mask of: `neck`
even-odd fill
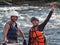
[[[16,22],[11,21],[12,24],[16,24]]]

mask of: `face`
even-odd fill
[[[15,22],[16,20],[17,22],[18,17],[16,16],[11,16],[11,21]]]
[[[37,26],[39,23],[39,21],[35,20],[33,21],[32,22],[33,26]]]

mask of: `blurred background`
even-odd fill
[[[52,15],[51,19],[50,20],[46,26],[44,30],[44,34],[46,37],[48,44],[49,45],[60,45],[60,0],[0,0],[0,42],[3,42],[3,33],[4,27],[7,21],[8,22],[10,20],[9,15],[8,15],[11,10],[17,11],[19,14],[17,22],[21,27],[22,28],[26,38],[28,44],[28,35],[29,37],[28,33],[29,35],[29,30],[32,25],[30,21],[30,18],[34,16],[35,17],[39,19],[40,21],[40,25],[43,21],[44,23],[44,21],[47,17],[50,11],[52,5],[54,4],[55,5],[55,9],[53,14]],[[18,35],[18,39],[22,45],[23,39],[21,37],[21,36]]]
[[[0,0],[0,5],[21,5],[25,3],[27,3],[31,5],[32,4],[38,5],[36,4],[40,3],[38,4],[48,3],[55,2],[59,2],[60,4],[60,0]]]

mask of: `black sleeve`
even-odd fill
[[[47,17],[45,21],[40,25],[38,27],[42,32],[45,26],[48,22],[50,18],[52,15],[53,11],[50,11],[50,12]]]

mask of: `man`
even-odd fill
[[[11,19],[9,22],[7,22],[4,28],[4,42],[7,43],[15,43],[13,42],[17,43],[18,42],[17,35],[18,37],[18,32],[20,32],[20,34],[25,41],[25,37],[23,33],[21,28],[20,28],[16,22],[18,18],[18,12],[14,11],[10,11],[12,12],[9,12],[9,15]]]
[[[29,33],[29,38],[28,45],[47,45],[46,39],[44,35],[43,34],[43,30],[46,25],[48,22],[54,10],[54,6],[52,6],[52,8],[47,18],[43,23],[39,25],[39,20],[37,18],[33,17],[31,18],[31,22],[33,25],[30,30]]]

